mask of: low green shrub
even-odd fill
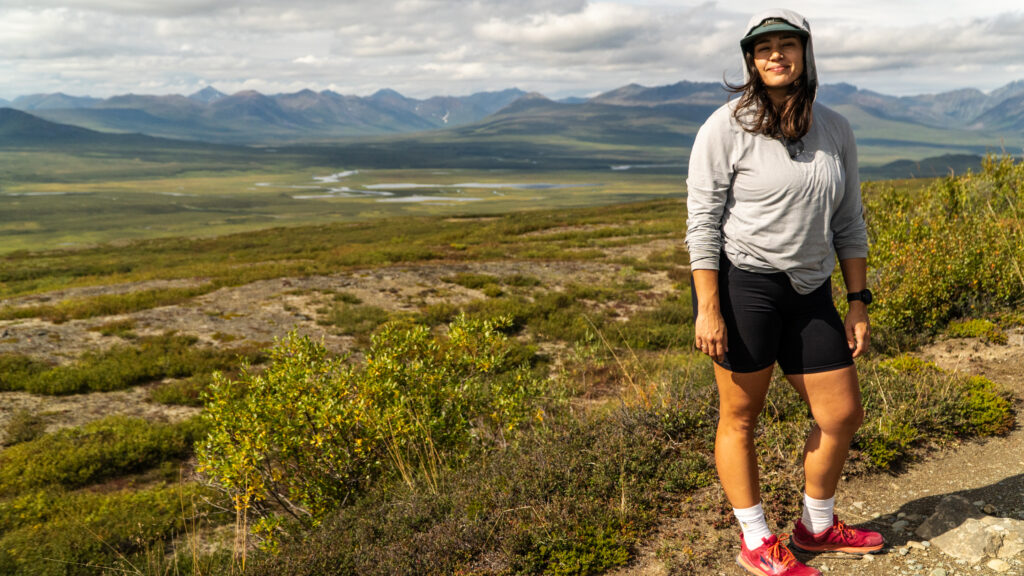
[[[610,324],[622,342],[634,349],[658,350],[672,348],[690,348],[693,344],[693,322],[692,307],[687,289],[685,293],[662,300],[654,309],[638,312],[625,323],[621,325]]]
[[[251,574],[290,576],[322,574],[338,575],[559,574],[594,575],[629,562],[641,538],[655,523],[658,510],[679,498],[682,484],[690,491],[709,485],[714,479],[708,444],[679,437],[659,410],[628,408],[600,417],[579,417],[558,410],[505,450],[480,453],[460,469],[441,471],[436,490],[415,489],[401,483],[372,491],[352,505],[329,514],[321,525],[308,531],[297,531],[283,542],[277,555],[259,555]],[[678,407],[696,419],[694,410]]]
[[[678,290],[689,289],[691,281],[691,270],[687,267],[677,267],[679,266],[669,268],[666,273],[668,278],[673,281],[673,286]]]
[[[99,492],[68,492],[52,489],[31,491],[12,499],[0,501],[0,573],[11,576],[88,576],[105,573],[152,573],[139,571],[140,564],[130,562],[134,557],[154,549],[167,550],[166,544],[174,537],[183,536],[201,522],[205,525],[220,524],[233,520],[231,516],[218,515],[211,504],[216,494],[196,484],[160,486],[135,491]]]
[[[354,336],[365,341],[380,326],[398,315],[379,307],[370,305],[352,304],[340,300],[329,308],[324,318],[317,322],[321,325],[335,327],[340,334]]]
[[[44,433],[46,426],[46,420],[39,414],[22,409],[13,413],[10,418],[5,427],[5,433],[3,445],[8,446],[33,440],[39,437]]]
[[[881,417],[869,420],[858,433],[859,439],[857,444],[872,467],[885,470],[889,468],[906,456],[913,444],[921,439],[921,431],[911,425],[901,418],[908,416],[898,412],[891,415],[887,414]]]
[[[34,381],[50,367],[46,364],[21,354],[4,353],[0,355],[0,391],[19,390],[27,390],[30,382]]]
[[[600,284],[582,284],[570,283],[564,288],[564,293],[573,299],[593,301],[601,303],[615,301],[636,302],[636,291],[646,289],[650,287],[635,275],[627,273],[621,275],[618,283]]]
[[[865,451],[867,468],[886,470],[903,460],[910,452],[911,447],[929,441],[948,438],[998,435],[1007,433],[1015,423],[1015,416],[1009,394],[985,378],[945,372],[932,364],[910,356],[900,356],[873,364],[861,373],[863,397],[867,418],[854,443],[854,448]]]
[[[947,335],[956,338],[981,338],[985,341],[997,344],[1006,344],[1008,341],[1008,336],[997,324],[989,320],[981,319],[966,319],[951,322],[947,329]]]
[[[600,313],[591,313],[581,300],[589,293],[582,290],[570,292],[543,292],[535,295],[532,299],[521,295],[508,295],[471,302],[462,308],[471,317],[483,318],[502,316],[511,319],[510,329],[516,331],[528,327],[542,338],[572,342],[584,340],[592,333],[594,324],[601,325],[604,321]],[[592,294],[597,294],[600,289],[595,289]]]
[[[497,285],[500,281],[497,277],[492,275],[479,273],[458,273],[457,275],[442,278],[443,281],[459,285],[466,288],[479,290],[491,285]]]
[[[362,303],[362,300],[357,296],[349,292],[342,291],[334,293],[332,297],[333,301],[338,302],[357,305]]]
[[[688,345],[692,342],[691,313],[687,292],[679,297],[673,297],[660,301],[654,309],[640,311],[625,323],[614,321],[607,316],[616,312],[609,304],[639,302],[638,292],[650,287],[631,271],[622,274],[618,284],[593,285],[569,284],[561,291],[536,291],[530,296],[521,293],[503,294],[496,297],[471,302],[461,307],[446,303],[430,306],[421,314],[428,323],[436,323],[452,317],[462,310],[474,317],[485,318],[501,315],[512,319],[511,329],[517,331],[528,327],[539,338],[573,343],[582,342],[593,338],[595,331],[600,331],[610,343],[618,345],[626,344],[637,349],[660,349]]]
[[[176,424],[155,424],[143,419],[111,416],[78,428],[65,429],[12,446],[0,453],[0,495],[9,495],[51,486],[74,488],[85,486],[110,478],[148,469],[166,461],[183,458],[192,452],[193,443],[205,433],[204,422],[195,418]]]
[[[212,576],[244,574],[242,560],[234,557],[228,541],[212,543],[203,540],[205,534],[190,535],[191,528],[186,525],[185,533],[186,542],[164,539],[144,544],[135,552],[113,559],[106,573],[113,574],[184,576]],[[216,523],[223,524],[223,519]]]
[[[270,503],[300,519],[314,521],[353,498],[382,477],[401,477],[409,483],[423,471],[428,479],[438,470],[463,463],[475,446],[506,442],[536,411],[533,399],[539,392],[539,383],[521,361],[520,347],[499,331],[508,326],[508,320],[477,320],[459,316],[449,327],[445,337],[432,334],[426,326],[390,322],[375,334],[364,364],[353,365],[328,357],[325,348],[293,333],[270,352],[270,364],[262,374],[243,371],[237,382],[218,377],[210,388],[204,417],[211,430],[198,452],[201,471],[227,491],[239,508],[267,512]]]
[[[0,319],[40,318],[55,323],[61,323],[71,320],[130,313],[162,306],[178,304],[185,302],[197,296],[211,292],[220,286],[211,283],[191,288],[172,288],[145,290],[123,294],[107,294],[65,301],[52,305],[43,305],[24,307],[7,307],[0,309]]]
[[[998,326],[1002,329],[1014,327],[1020,327],[1024,326],[1024,312],[1017,310],[1006,310],[995,315],[995,320]]]
[[[605,319],[599,314],[588,310],[580,299],[586,295],[566,292],[547,292],[537,296],[527,308],[527,316],[522,320],[542,338],[572,342],[585,341],[593,331],[594,325],[602,325]]]
[[[600,303],[633,298],[620,287],[596,287],[569,286],[566,291],[538,293],[531,299],[524,296],[506,296],[473,302],[463,307],[467,313],[477,317],[500,315],[512,318],[512,329],[529,328],[542,338],[573,343],[586,341],[594,336],[594,331],[600,331],[609,342],[616,345],[626,345],[635,349],[657,350],[675,347],[687,347],[692,344],[692,313],[688,293],[662,300],[653,309],[637,311],[627,322],[619,322],[607,317],[606,311],[592,310],[587,301]],[[442,318],[458,309],[450,305],[432,307],[426,314],[428,318]]]
[[[515,287],[526,288],[537,287],[543,284],[541,280],[533,276],[518,274],[501,277],[500,282],[505,285]]]
[[[627,564],[631,557],[631,548],[637,540],[637,534],[632,534],[611,514],[606,513],[608,517],[596,519],[606,521],[595,527],[591,522],[551,534],[545,534],[543,538],[526,538],[514,543],[522,552],[510,561],[510,569],[517,574],[540,574],[558,576],[570,576],[600,574],[611,568]]]
[[[217,331],[210,335],[212,339],[218,342],[223,343],[227,343],[235,341],[241,338],[241,336],[234,334]]]
[[[504,291],[501,286],[503,279],[487,274],[473,273],[460,273],[450,277],[442,278],[443,281],[459,285],[471,289],[480,290],[486,297],[493,298],[503,295]]]
[[[449,323],[461,313],[463,312],[463,308],[457,305],[447,301],[443,301],[425,307],[421,309],[417,318],[418,322],[433,326]]]
[[[122,389],[168,377],[180,378],[235,367],[241,357],[251,361],[259,361],[259,351],[250,348],[220,349],[195,346],[197,338],[172,334],[140,338],[134,344],[116,346],[102,352],[86,352],[71,365],[49,366],[24,356],[12,355],[0,355],[0,390],[20,390],[40,394],[59,395]]]
[[[89,330],[98,332],[104,336],[115,336],[127,339],[135,339],[137,336],[133,330],[137,327],[133,320],[119,320],[117,321],[109,322],[89,328]]]
[[[894,347],[905,341],[934,333],[954,319],[1013,309],[1024,299],[1024,226],[1018,209],[1024,202],[1024,164],[1008,156],[990,156],[983,160],[982,171],[938,180],[923,190],[910,190],[888,184],[866,186],[865,203],[871,249],[870,275],[872,287],[877,296],[877,304],[873,306],[873,319],[881,326],[895,332],[888,337]]]
[[[1015,415],[1010,394],[988,379],[980,376],[968,376],[956,399],[956,429],[968,435],[987,436],[1007,434],[1015,425]]]
[[[202,394],[213,381],[213,374],[201,374],[192,377],[181,379],[174,379],[158,384],[149,391],[149,401],[162,404],[176,406],[202,407],[203,403]]]
[[[653,252],[648,255],[646,259],[648,263],[657,264],[665,264],[670,265],[668,269],[674,269],[677,267],[689,267],[689,253],[683,246],[678,246],[673,248],[665,250]]]

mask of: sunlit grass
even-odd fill
[[[346,166],[279,170],[258,169],[211,172],[188,171],[168,177],[123,177],[109,180],[86,172],[79,180],[68,176],[7,182],[0,192],[0,254],[21,250],[39,250],[68,247],[85,247],[104,242],[177,236],[205,237],[284,226],[360,221],[407,216],[497,215],[517,211],[591,206],[662,197],[683,195],[683,184],[678,176],[617,171],[593,172],[521,172],[470,170],[362,170],[329,184],[313,179],[344,171]],[[358,190],[390,184],[422,184],[427,189],[394,188],[387,197],[375,189],[366,194],[342,192],[342,187]],[[534,189],[537,184],[551,184],[556,188]],[[507,184],[523,184],[524,188],[511,187]],[[466,183],[484,186],[461,187]]]
[[[684,208],[678,199],[620,205],[612,211],[601,207],[535,210],[482,219],[476,217],[439,219],[435,217],[387,219],[292,228],[276,228],[209,238],[167,238],[73,250],[15,252],[0,256],[0,298],[77,286],[102,285],[157,279],[189,279],[207,285],[198,292],[270,278],[332,273],[350,267],[436,260],[526,259],[589,259],[601,256],[599,251],[586,249],[613,235],[635,238],[681,238],[684,230]],[[523,235],[544,230],[558,230],[554,237]],[[174,295],[165,290],[152,293],[154,302]],[[0,309],[0,315],[15,317],[18,312]],[[57,307],[69,308],[75,305],[68,302]]]

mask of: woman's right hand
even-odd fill
[[[708,355],[717,362],[724,362],[724,356],[728,349],[726,324],[722,315],[718,310],[699,310],[695,322],[695,346],[702,352]]]
[[[695,347],[712,358],[717,362],[724,362],[724,355],[728,350],[726,325],[721,313],[718,286],[718,270],[699,269],[692,272],[693,288],[695,290],[697,315],[695,321]]]

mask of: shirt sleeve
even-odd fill
[[[734,174],[732,159],[733,140],[729,122],[729,110],[720,109],[701,127],[696,136],[689,161],[687,182],[687,225],[686,242],[690,257],[691,270],[704,269],[719,270],[719,259],[722,249],[722,219]]]
[[[845,189],[843,197],[831,220],[834,246],[837,256],[840,260],[852,258],[866,258],[868,254],[868,242],[861,195],[856,144],[853,132],[846,120],[842,118],[842,125],[845,130],[845,144],[843,148],[843,158],[845,177]]]

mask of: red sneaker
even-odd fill
[[[785,544],[786,535],[780,540],[777,536],[773,535],[762,540],[763,545],[753,550],[749,550],[741,536],[741,551],[736,560],[738,564],[752,574],[760,576],[822,576],[818,570],[807,566],[797,560]]]
[[[797,549],[809,552],[835,551],[856,554],[866,554],[878,551],[883,547],[884,541],[881,533],[853,528],[845,524],[833,515],[833,526],[818,534],[813,534],[805,528],[801,520],[797,520],[792,536],[792,543]]]

